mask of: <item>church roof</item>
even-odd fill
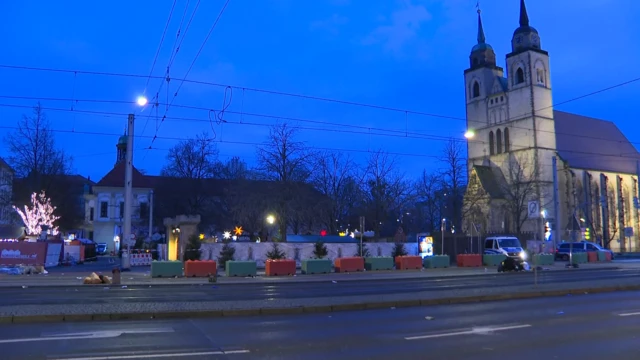
[[[473,167],[482,187],[492,199],[501,199],[505,197],[502,190],[501,185],[505,183],[504,176],[499,168],[488,166],[474,165]]]
[[[121,161],[116,164],[113,169],[102,178],[95,186],[102,187],[124,187],[125,177],[125,162]],[[149,182],[146,176],[145,176],[133,166],[132,173],[132,188],[150,188]]]
[[[565,112],[554,110],[557,151],[560,157],[569,164],[571,168],[629,174],[637,174],[637,163],[640,159],[640,153],[613,122],[602,120]]]

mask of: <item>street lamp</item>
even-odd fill
[[[444,218],[442,219],[441,228],[441,255],[444,255],[444,235],[446,227],[446,219]]]
[[[139,106],[143,106],[147,105],[148,101],[148,99],[147,98],[143,96],[139,96],[136,101]]]
[[[465,132],[464,137],[468,139],[472,139],[475,135],[475,134],[474,130],[470,129]]]
[[[275,216],[273,215],[268,215],[266,218],[267,223],[271,225],[273,225],[275,222]]]

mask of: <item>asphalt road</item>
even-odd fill
[[[94,323],[14,324],[0,326],[0,344],[3,360],[50,359],[66,360],[137,359],[310,359],[413,359],[480,360],[511,359],[525,360],[554,359],[592,359],[613,358],[622,360],[638,358],[638,335],[640,331],[640,291],[574,296],[539,299],[415,308],[387,309],[340,313],[236,318],[185,319]]]
[[[101,286],[95,286],[4,288],[0,297],[0,306],[19,305],[96,304],[139,303],[156,302],[181,302],[263,300],[298,299],[326,297],[361,296],[370,296],[390,294],[406,294],[429,291],[441,292],[455,290],[520,287],[534,284],[534,273],[511,273],[505,274],[492,273],[483,275],[411,279],[397,279],[358,281],[334,281],[306,283],[236,284],[213,284],[178,286],[129,286],[125,288],[116,286],[107,291]],[[615,279],[621,280],[640,279],[640,269],[623,269],[619,270],[563,270],[538,272],[538,284],[584,283],[586,287],[592,281]]]

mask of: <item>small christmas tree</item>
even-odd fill
[[[408,254],[406,250],[405,245],[402,243],[395,243],[392,251],[392,255],[394,258],[394,259],[399,256],[405,256]]]
[[[23,211],[14,206],[12,207],[20,216],[25,226],[25,229],[28,235],[36,235],[40,234],[42,225],[47,225],[53,235],[58,235],[58,227],[53,224],[61,217],[53,215],[57,207],[51,205],[51,200],[48,198],[43,190],[40,194],[32,193],[31,198],[31,208],[25,205]]]
[[[313,253],[316,259],[322,259],[328,255],[328,250],[326,246],[323,242],[315,242]]]
[[[185,261],[190,260],[200,260],[200,252],[201,242],[198,235],[194,234],[194,235],[190,236],[186,245],[186,249],[184,257]]]
[[[226,266],[226,262],[229,261],[233,261],[234,259],[235,253],[235,249],[233,245],[227,240],[228,241],[225,241],[217,259],[220,266],[224,268]]]
[[[371,257],[369,250],[364,242],[358,242],[358,246],[357,253],[353,256],[360,257]]]
[[[286,258],[286,253],[280,249],[279,245],[277,242],[273,242],[272,245],[272,249],[266,253],[266,257],[271,260],[275,260],[284,259]]]

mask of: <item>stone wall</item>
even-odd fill
[[[269,242],[259,243],[252,243],[236,242],[232,244],[236,248],[234,260],[256,260],[258,267],[263,267],[266,259],[266,253],[272,249],[273,243]],[[307,259],[314,258],[313,252],[314,248],[314,243],[278,243],[281,250],[287,254],[287,258],[295,259],[299,267],[302,260]],[[358,244],[346,243],[344,244],[325,244],[328,250],[328,254],[327,258],[334,260],[341,256],[345,257],[356,256],[358,251]],[[217,260],[223,245],[222,243],[203,243],[201,246],[201,260]],[[394,245],[394,243],[364,243],[372,256],[391,256]],[[405,249],[409,255],[418,255],[418,245],[416,241],[409,243],[405,243]]]

